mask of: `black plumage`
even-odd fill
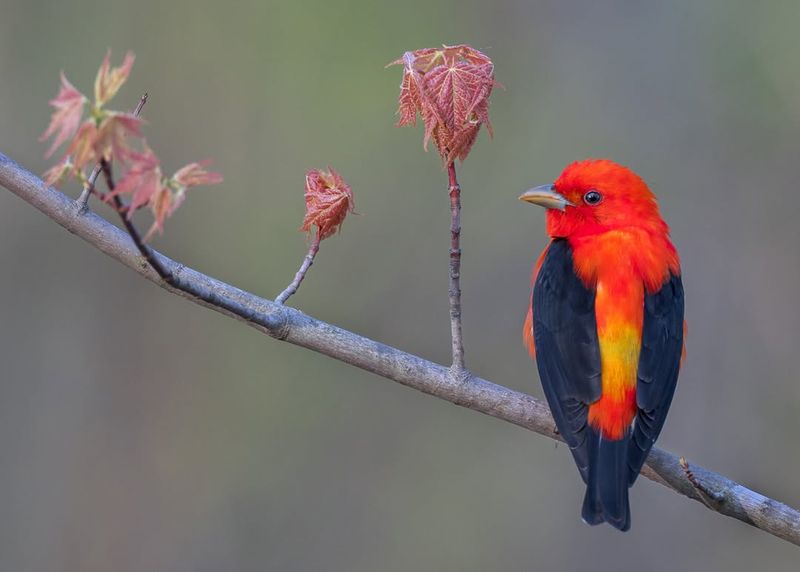
[[[683,291],[680,276],[671,276],[658,293],[645,295],[641,351],[638,367],[637,394],[637,413],[632,426],[620,440],[608,440],[588,424],[589,405],[598,400],[602,394],[601,363],[595,313],[595,291],[587,288],[575,273],[571,248],[565,239],[556,239],[551,242],[538,273],[533,290],[533,333],[538,368],[544,391],[559,431],[568,445],[587,488],[582,514],[588,524],[598,524],[605,521],[623,531],[630,527],[627,487],[633,484],[664,423],[676,384],[683,341]]]

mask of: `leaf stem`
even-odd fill
[[[171,271],[164,267],[161,263],[154,255],[152,250],[143,240],[140,234],[132,221],[127,214],[129,210],[122,200],[119,195],[113,195],[115,187],[111,163],[104,158],[100,160],[101,169],[110,194],[112,192],[112,199],[114,206],[120,217],[128,233],[131,237],[135,245],[148,264],[153,268],[160,278],[169,284],[178,287],[175,283],[174,277]]]
[[[460,196],[461,190],[457,180],[454,160],[448,163],[449,191],[451,213],[451,222],[450,226],[451,240],[449,255],[449,304],[451,328],[452,356],[452,370],[458,374],[465,370],[464,350],[462,335],[460,274],[461,260],[460,236],[461,230],[461,218],[460,214],[461,206]]]
[[[284,304],[289,297],[296,293],[307,272],[313,263],[316,255],[319,250],[321,240],[319,230],[318,230],[310,245],[307,253],[303,261],[292,282],[276,297],[275,302],[278,304]]]

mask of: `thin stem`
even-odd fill
[[[137,229],[127,214],[128,209],[119,196],[114,194],[115,186],[111,163],[104,158],[101,161],[101,169],[104,175],[105,181],[109,191],[112,195],[112,200],[117,211],[128,233],[139,251],[148,263],[164,281],[171,285],[175,286],[173,273],[162,265],[158,259],[154,255],[152,250],[143,240]]]
[[[274,301],[278,304],[284,304],[289,297],[296,293],[307,272],[313,263],[315,257],[319,249],[321,240],[319,230],[311,243],[302,263],[293,280],[286,289],[279,294]]]
[[[88,208],[88,201],[95,188],[95,182],[102,169],[101,164],[98,162],[94,167],[88,178],[86,183],[79,197],[76,202],[79,211],[82,212]]]
[[[465,371],[464,351],[462,335],[460,274],[461,260],[460,235],[461,231],[461,218],[460,214],[461,206],[460,196],[461,190],[457,180],[454,162],[449,162],[448,167],[450,204],[451,210],[451,223],[450,227],[451,241],[449,256],[449,304],[451,328],[452,356],[452,368],[454,372],[461,372]]]
[[[96,180],[103,169],[100,160],[94,167],[88,178],[79,198],[75,201],[79,212],[85,212],[88,207],[88,202],[91,194],[95,192],[95,186]],[[148,93],[144,93],[137,104],[132,114],[134,117],[138,117],[148,98]]]

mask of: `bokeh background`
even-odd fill
[[[483,133],[459,175],[464,188],[464,323],[468,362],[478,374],[541,397],[537,375],[519,341],[531,265],[545,243],[543,212],[515,200],[522,189],[553,180],[567,162],[588,156],[612,157],[641,171],[657,194],[683,259],[689,327],[689,356],[660,445],[788,503],[800,506],[800,384],[797,373],[799,264],[800,4],[686,0],[666,3],[522,1],[284,2],[0,0],[0,150],[38,173],[48,166],[37,138],[46,125],[60,70],[87,93],[106,48],[138,55],[132,78],[115,102],[127,108],[149,90],[146,135],[169,169],[209,156],[226,177],[222,187],[197,189],[155,245],[174,258],[261,295],[274,296],[291,279],[307,247],[300,226],[304,170],[333,164],[352,183],[358,212],[327,242],[293,304],[315,316],[439,362],[448,360],[446,177],[434,152],[423,153],[420,129],[393,128],[400,69],[383,67],[405,50],[465,41],[491,55],[504,88],[493,95],[494,141]],[[254,330],[165,293],[70,235],[4,190],[0,206],[0,570],[98,571],[339,570],[798,570],[798,549],[642,479],[632,491],[633,529],[627,534],[583,525],[578,517],[583,488],[566,449],[534,434],[423,395],[321,356],[268,339]]]

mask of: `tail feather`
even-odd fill
[[[618,530],[625,531],[630,528],[630,513],[628,497],[628,478],[627,453],[630,431],[621,440],[608,440],[601,437],[593,427],[587,438],[592,440],[589,457],[589,471],[586,490],[582,510],[582,518],[587,524],[594,525],[606,522]]]

